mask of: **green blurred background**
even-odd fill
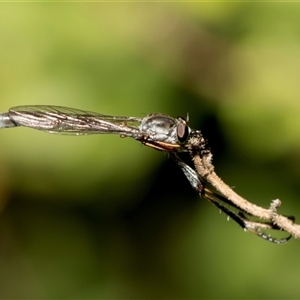
[[[279,212],[293,215],[300,221],[300,116],[300,84],[300,4],[294,3],[81,3],[0,3],[0,111],[6,111],[13,106],[31,104],[61,105],[108,114],[142,117],[151,112],[159,112],[175,116],[189,114],[191,127],[201,129],[210,143],[217,173],[240,194],[256,204],[267,207],[272,199],[280,198],[283,204]],[[149,149],[130,139],[101,135],[78,137],[52,135],[24,128],[0,130],[0,298],[54,298],[143,299],[182,298],[188,299],[245,298],[300,298],[300,279],[299,241],[293,239],[288,244],[280,246],[266,242],[242,230],[194,192],[177,166],[163,153]]]

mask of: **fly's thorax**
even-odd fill
[[[156,141],[167,143],[176,144],[181,144],[186,142],[189,136],[191,130],[187,123],[185,119],[181,117],[176,118],[176,119],[169,116],[158,113],[152,113],[143,119],[139,127],[142,132],[147,135],[152,139]]]

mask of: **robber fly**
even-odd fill
[[[206,142],[199,130],[192,130],[188,124],[188,118],[179,117],[175,118],[159,113],[152,113],[143,118],[119,116],[112,116],[71,108],[58,106],[34,105],[11,107],[8,112],[0,114],[0,128],[8,128],[22,126],[44,131],[50,133],[76,135],[103,134],[117,134],[123,137],[130,137],[154,149],[168,152],[180,168],[194,189],[198,192],[200,196],[206,199],[217,207],[236,222],[244,229],[257,235],[268,241],[279,244],[287,242],[291,236],[281,239],[277,239],[264,233],[263,230],[268,229],[279,230],[280,228],[268,221],[264,221],[260,219],[256,221],[250,220],[253,216],[235,204],[225,197],[217,193],[212,191],[205,186],[205,179],[201,177],[198,173],[179,158],[180,152],[190,152],[190,139],[197,135],[199,142],[199,151],[211,153],[206,148]]]

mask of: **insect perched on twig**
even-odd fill
[[[199,194],[217,207],[235,221],[246,231],[251,232],[268,241],[279,244],[287,242],[293,235],[300,238],[300,226],[293,223],[295,217],[285,217],[277,214],[276,208],[281,204],[279,200],[272,203],[270,209],[264,209],[249,202],[238,195],[215,174],[212,162],[212,155],[206,144],[205,140],[199,130],[192,130],[188,125],[188,119],[181,117],[175,118],[159,113],[150,114],[143,118],[116,116],[112,116],[76,109],[58,106],[30,105],[10,108],[7,113],[0,113],[0,128],[7,128],[21,126],[32,128],[50,133],[77,135],[100,134],[118,134],[122,137],[130,137],[154,149],[168,152],[173,159],[181,169],[192,186]],[[278,239],[265,233],[267,229],[274,230],[285,230],[291,234],[287,237]],[[194,170],[179,157],[181,152],[189,152],[196,168]],[[212,191],[205,186],[208,181],[219,193]]]

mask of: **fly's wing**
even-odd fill
[[[31,106],[20,106],[11,108],[8,113],[4,113],[0,115],[0,128],[23,126],[52,133],[75,135],[99,134],[108,133],[121,134],[125,136],[134,137],[138,135],[139,131],[138,127],[143,119],[131,117],[111,116],[71,108],[58,106],[33,105]]]

